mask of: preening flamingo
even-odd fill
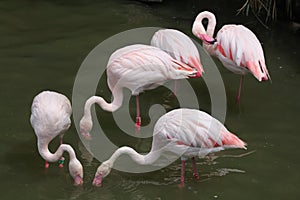
[[[203,41],[203,46],[210,55],[215,56],[219,59],[226,68],[235,73],[241,75],[239,90],[237,100],[239,102],[241,93],[242,81],[244,75],[250,72],[256,77],[258,81],[265,81],[271,78],[270,77],[265,62],[264,53],[261,45],[254,33],[243,25],[225,25],[219,30],[215,40],[213,36],[216,24],[216,19],[214,14],[208,11],[204,11],[199,14],[196,18],[193,25],[192,31],[195,36],[199,38]],[[206,31],[201,21],[206,18],[209,20]]]
[[[141,165],[151,165],[161,156],[164,151],[169,151],[181,156],[182,163],[181,174],[181,185],[184,186],[184,172],[185,162],[188,158],[192,157],[195,178],[198,178],[198,174],[194,157],[198,156],[202,158],[208,154],[230,148],[241,148],[246,149],[246,143],[244,142],[235,135],[226,129],[224,125],[207,113],[193,109],[177,109],[164,114],[155,124],[153,136],[152,147],[149,153],[145,155],[141,155],[131,148],[125,146],[117,149],[109,159],[101,164],[98,168],[93,181],[93,185],[97,186],[101,186],[103,178],[109,174],[115,162],[121,154],[126,154],[130,156],[132,160]]]
[[[123,97],[123,93],[122,89],[125,87],[131,90],[132,94],[136,96],[137,110],[136,126],[141,126],[141,120],[139,110],[139,101],[138,96],[141,92],[155,88],[169,80],[183,79],[191,77],[196,77],[197,73],[198,73],[196,69],[182,62],[173,59],[170,55],[158,48],[151,46],[139,44],[135,45],[127,46],[116,51],[110,56],[107,66],[107,80],[109,88],[112,92],[113,100],[111,103],[107,103],[102,97],[94,96],[90,97],[86,102],[84,108],[84,114],[80,122],[80,133],[87,139],[91,139],[90,132],[93,126],[90,108],[95,103],[99,104],[101,108],[107,111],[112,112],[116,111],[122,105]]]
[[[83,168],[80,162],[76,157],[75,153],[73,149],[70,145],[66,144],[61,144],[54,154],[49,151],[48,146],[51,140],[55,138],[56,136],[61,135],[68,130],[71,124],[70,116],[72,112],[70,101],[63,95],[56,92],[48,91],[44,91],[35,96],[32,104],[30,121],[35,133],[37,137],[37,142],[38,150],[40,154],[46,161],[51,162],[55,162],[61,159],[64,151],[68,151],[70,159],[69,164],[69,171],[74,180],[74,185],[81,185],[83,182]]]

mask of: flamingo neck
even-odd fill
[[[112,168],[112,166],[119,156],[126,154],[130,156],[135,163],[142,165],[149,165],[155,162],[159,157],[159,153],[157,152],[151,151],[147,154],[146,155],[142,155],[138,153],[133,149],[129,147],[125,146],[116,150],[110,158],[109,160],[108,160]]]
[[[48,148],[48,143],[40,140],[38,140],[38,149],[40,154],[43,158],[44,159],[49,162],[55,162],[59,160],[61,158],[64,151],[68,152],[70,159],[70,161],[76,159],[77,159],[75,153],[73,149],[70,145],[66,144],[61,144],[58,149],[57,149],[55,153],[51,153]]]
[[[97,96],[93,96],[88,99],[85,104],[84,111],[84,115],[91,118],[91,106],[95,103],[97,103],[102,109],[106,111],[113,112],[117,110],[117,109],[121,107],[123,99],[123,93],[121,89],[115,87],[115,88],[112,92],[113,97],[113,101],[111,103],[107,103],[102,97]]]
[[[216,24],[216,19],[213,13],[206,11],[199,13],[195,20],[193,26],[192,30],[193,34],[197,36],[197,34],[206,34],[211,37],[213,37],[214,32]],[[208,23],[206,31],[205,29],[202,22],[203,20],[204,19],[208,19]]]
[[[206,11],[199,13],[194,22],[193,26],[192,31],[195,36],[199,37],[200,34],[204,34],[210,36],[208,37],[213,37],[216,25],[216,19],[214,14],[210,12]],[[210,45],[203,43],[203,47],[210,53],[210,49],[212,49],[214,45]],[[208,19],[208,23],[206,31],[205,29],[202,22],[203,20],[204,19]]]

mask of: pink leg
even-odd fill
[[[45,162],[45,169],[48,169],[49,168],[49,164],[46,160]]]
[[[182,160],[181,167],[181,172],[180,183],[179,187],[181,188],[184,187],[185,183],[184,185],[184,179],[185,165],[185,160]]]
[[[239,92],[238,90],[237,103],[241,102],[240,101],[241,95],[242,84],[243,82],[243,75],[241,75],[240,79]]]
[[[174,80],[174,92],[173,92],[176,97],[177,89],[177,83],[178,85],[177,80]]]
[[[197,170],[195,157],[192,157],[192,161],[194,173],[193,174],[195,179],[198,180],[199,180],[199,175]]]
[[[141,124],[140,110],[139,97],[137,94],[136,99],[136,123],[135,125],[137,133],[139,132]]]

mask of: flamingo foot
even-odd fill
[[[59,164],[59,168],[63,168],[64,166],[64,164],[65,158],[63,157],[62,156],[58,162]]]
[[[49,168],[49,164],[46,160],[45,162],[45,169],[48,169]]]

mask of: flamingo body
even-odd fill
[[[153,36],[151,40],[151,45],[159,48],[166,52],[170,55],[175,59],[188,65],[195,68],[196,69],[198,73],[197,73],[196,77],[200,77],[204,71],[202,65],[200,61],[200,56],[197,48],[193,42],[188,36],[181,32],[177,30],[173,29],[164,29],[157,31]]]
[[[66,151],[70,154],[69,169],[70,173],[74,180],[74,185],[81,185],[83,176],[83,170],[82,166],[80,162],[76,157],[75,153],[73,149],[70,145],[65,144],[61,144],[57,150],[54,154],[49,151],[48,145],[56,136],[61,135],[68,130],[71,124],[70,116],[72,112],[70,101],[63,95],[56,92],[48,91],[44,91],[37,95],[33,100],[31,110],[31,114],[30,121],[36,135],[37,136],[38,150],[40,154],[46,161],[51,162],[55,162],[60,159],[65,160],[62,156],[63,152]]]
[[[116,159],[123,154],[128,154],[137,164],[146,165],[153,164],[160,156],[164,151],[173,152],[182,158],[183,163],[182,168],[181,181],[182,185],[184,181],[184,163],[187,158],[199,157],[202,158],[208,154],[231,148],[241,148],[246,149],[246,143],[244,142],[235,135],[226,129],[227,128],[217,120],[206,113],[195,109],[177,109],[163,115],[155,124],[153,136],[152,147],[149,153],[145,155],[139,154],[130,147],[122,147],[116,150],[110,158],[110,159],[104,162],[98,167],[93,183],[94,185],[99,186],[102,184],[102,178],[108,175]],[[194,173],[195,177],[198,176],[196,171],[194,159],[193,158]]]

